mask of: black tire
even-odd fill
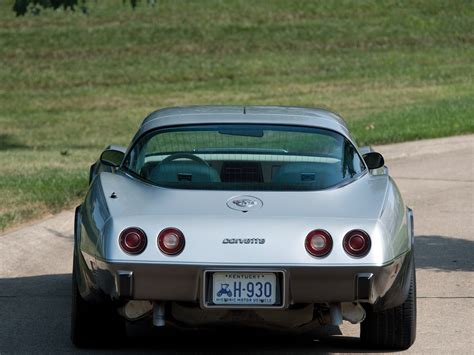
[[[76,274],[76,264],[74,261],[72,280],[72,299],[71,322],[71,340],[74,345],[81,348],[95,346],[115,346],[120,344],[126,336],[125,323],[124,319],[119,316],[111,303],[109,303],[95,305],[87,303],[81,296],[77,285]]]
[[[361,324],[361,340],[364,345],[371,347],[386,349],[396,349],[398,350],[407,349],[414,343],[416,336],[416,283],[415,268],[413,263],[411,270],[411,278],[408,296],[404,303],[396,307],[375,313],[370,307],[366,307],[366,318]]]

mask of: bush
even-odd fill
[[[36,15],[39,14],[42,8],[50,8],[57,9],[62,6],[65,9],[69,9],[74,10],[74,6],[78,5],[78,0],[15,0],[13,7],[13,11],[15,12],[17,16],[21,16],[26,14],[29,11]],[[85,0],[81,2],[85,3]]]
[[[80,8],[83,13],[87,13],[86,0],[15,0],[13,7],[13,11],[15,12],[17,16],[22,16],[29,12],[37,16],[41,11],[41,9],[50,8],[57,9],[61,7],[65,9],[75,10],[75,7],[79,5],[79,1],[81,3]],[[130,3],[133,9],[138,5],[139,0],[130,0]],[[155,5],[156,0],[147,0],[148,5]],[[124,4],[127,0],[123,0]]]

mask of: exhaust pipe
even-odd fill
[[[343,322],[343,318],[341,308],[341,303],[334,303],[330,304],[330,317],[331,325],[337,326],[342,324]]]
[[[132,300],[127,302],[124,306],[118,309],[119,314],[125,318],[130,321],[134,321],[142,318],[148,315],[153,310],[153,306],[152,302],[148,301],[142,301]]]
[[[164,302],[154,302],[153,307],[153,325],[157,327],[160,327],[165,326],[165,306]]]
[[[348,303],[342,303],[342,313],[343,319],[348,321],[353,324],[361,323],[365,318],[366,317],[366,313],[364,308],[362,307],[360,303],[350,303],[346,302]]]

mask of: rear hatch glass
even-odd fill
[[[365,170],[365,165],[351,142],[339,133],[326,129],[294,126],[272,125],[225,124],[221,125],[196,125],[154,130],[140,137],[131,148],[123,164],[125,170],[146,181],[163,187],[184,189],[233,190],[254,191],[265,190],[276,191],[321,190],[347,183],[361,175]]]

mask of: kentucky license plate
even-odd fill
[[[215,272],[212,277],[213,289],[212,300],[214,304],[219,305],[272,305],[276,303],[277,278],[275,273],[256,273],[252,272],[246,273],[238,272]]]

